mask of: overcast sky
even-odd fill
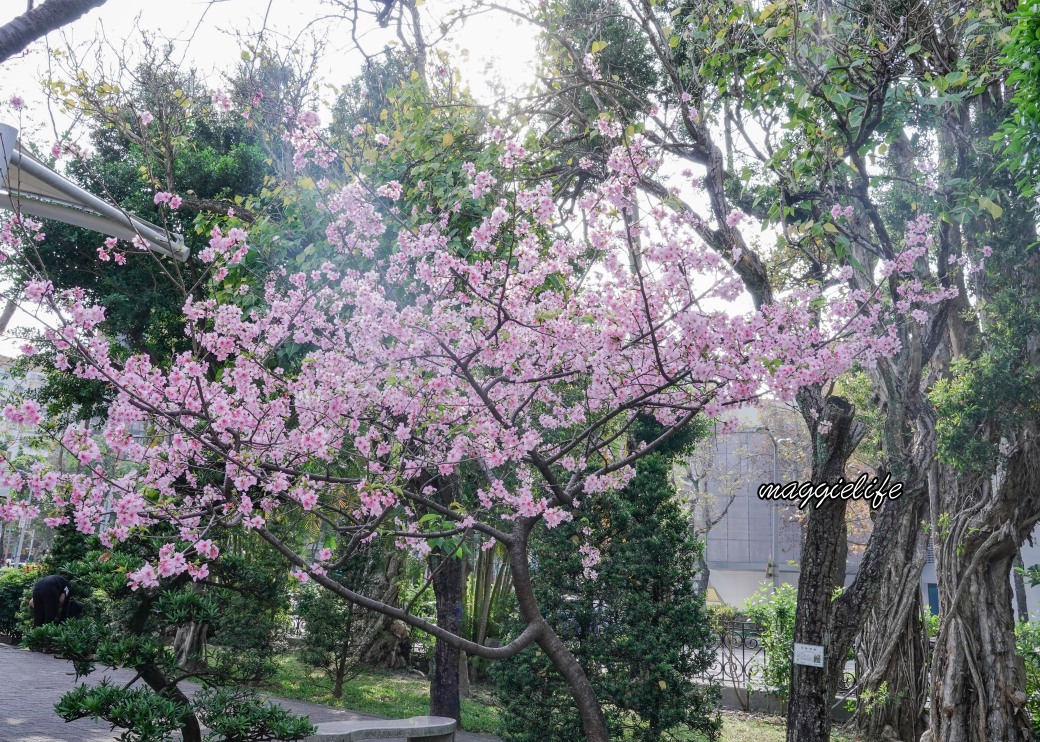
[[[186,67],[194,67],[207,77],[214,88],[221,86],[222,76],[236,65],[245,46],[244,38],[263,28],[268,38],[282,46],[312,43],[312,33],[325,38],[327,47],[318,78],[339,85],[349,80],[358,70],[364,58],[356,50],[348,22],[335,18],[338,9],[328,0],[183,0],[160,2],[153,0],[108,0],[104,5],[31,46],[25,53],[4,63],[0,83],[0,122],[22,125],[23,133],[47,150],[55,138],[55,128],[62,132],[70,123],[55,107],[48,107],[42,84],[48,75],[48,50],[70,47],[92,59],[101,39],[103,60],[112,60],[125,49],[139,49],[142,34],[151,33],[174,41]],[[473,92],[480,97],[486,90],[484,81],[492,74],[514,88],[532,79],[536,46],[531,29],[517,27],[515,19],[500,13],[486,13],[468,21],[447,45]],[[368,53],[378,52],[395,36],[370,22],[359,38]],[[421,6],[429,28],[436,29],[436,20],[457,0],[429,0]],[[0,1],[0,25],[9,21],[26,10],[26,0]],[[16,356],[22,343],[9,337],[0,338],[0,355]],[[16,94],[27,104],[20,118],[6,103]],[[36,324],[20,311],[9,329]],[[362,0],[362,7],[374,7],[370,0]]]
[[[16,94],[28,103],[22,122],[24,131],[48,146],[54,137],[54,128],[68,125],[57,110],[48,110],[41,82],[47,77],[48,50],[69,46],[92,57],[91,45],[105,39],[104,57],[112,59],[122,50],[139,48],[142,33],[158,34],[175,42],[186,67],[194,67],[208,77],[214,87],[219,87],[222,76],[236,65],[245,46],[244,38],[263,28],[267,37],[282,46],[313,44],[311,33],[326,38],[326,52],[318,77],[338,85],[350,79],[362,63],[347,22],[337,17],[340,10],[331,0],[183,0],[174,3],[142,0],[108,0],[104,5],[34,45],[20,57],[5,62],[0,80],[0,101],[7,101]],[[485,81],[491,73],[515,89],[532,78],[536,45],[530,28],[518,27],[514,17],[492,11],[470,19],[442,48],[448,49],[478,98],[486,91]],[[370,53],[377,52],[394,39],[393,29],[382,30],[370,19],[358,38]],[[429,0],[421,5],[431,39],[439,21],[459,0]],[[0,23],[5,23],[26,9],[24,0],[9,0],[0,4]],[[0,120],[14,122],[7,106],[0,107]],[[371,0],[361,0],[363,7],[375,7]]]

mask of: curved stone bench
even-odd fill
[[[305,742],[353,742],[361,740],[388,739],[404,737],[410,742],[454,742],[455,736],[456,722],[451,718],[428,716],[421,716],[400,720],[362,720],[329,722],[317,724],[317,733],[307,738]]]

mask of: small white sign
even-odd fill
[[[794,643],[794,664],[801,665],[823,668],[824,646],[818,645]]]

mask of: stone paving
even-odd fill
[[[76,685],[70,663],[47,654],[30,652],[0,643],[0,742],[112,742],[118,739],[118,732],[111,730],[107,723],[83,719],[68,724],[56,715],[53,707],[61,695]],[[381,718],[322,705],[286,699],[272,699],[293,712],[306,715],[315,723],[344,720]],[[98,683],[103,674],[118,682],[127,683],[134,675],[129,670],[99,670],[87,678],[86,682]],[[499,742],[497,737],[459,732],[456,742]],[[182,687],[190,691],[191,685],[186,683]]]

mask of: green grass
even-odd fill
[[[786,742],[786,733],[784,721],[782,717],[761,714],[750,714],[731,711],[726,710],[723,714],[723,729],[722,742]]]
[[[282,654],[277,659],[278,670],[266,686],[275,695],[348,709],[355,712],[397,718],[429,714],[429,682],[418,676],[385,670],[364,669],[344,683],[343,696],[340,700],[332,698],[332,683],[324,673],[301,662],[293,654]],[[778,716],[734,711],[723,709],[723,729],[721,742],[786,742],[784,718]],[[476,685],[471,687],[471,697],[462,701],[462,726],[466,731],[499,734],[501,710],[494,702],[490,689]],[[837,730],[832,736],[833,742],[846,742],[853,739]]]
[[[786,742],[786,729],[783,717],[756,713],[746,713],[728,710],[722,710],[723,733],[721,738],[722,742]],[[840,731],[832,731],[831,738],[832,742],[850,742],[851,738]]]
[[[337,700],[332,697],[332,682],[324,673],[301,662],[294,655],[287,654],[277,657],[278,669],[266,686],[275,695],[348,709],[359,713],[378,715],[394,718],[404,718],[429,714],[429,682],[418,676],[385,670],[364,669],[344,683],[342,698]],[[490,690],[478,685],[471,685],[471,697],[462,701],[462,726],[466,731],[490,733],[498,733],[500,709],[494,704]]]
[[[786,729],[784,717],[762,713],[749,713],[728,709],[722,709],[721,714],[723,725],[720,742],[786,742]],[[677,732],[675,739],[684,742],[706,742],[704,737],[699,734],[688,732]],[[831,738],[832,742],[851,742],[852,738],[839,731],[832,731]]]

